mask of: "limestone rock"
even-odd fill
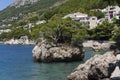
[[[36,45],[32,51],[34,60],[36,61],[43,62],[56,62],[67,61],[65,62],[70,61],[82,60],[84,56],[84,54],[83,50],[75,47],[65,46],[60,46],[56,47],[58,46],[53,46],[49,44],[45,43],[38,43],[40,44]]]
[[[111,80],[113,78],[119,77],[120,80],[120,70],[118,65],[113,72],[111,76]]]
[[[36,42],[29,40],[27,36],[21,36],[20,39],[12,39],[8,41],[4,42],[4,44],[13,45],[31,45],[36,44],[34,43]]]
[[[14,0],[14,2],[10,5],[11,7],[14,6],[17,8],[18,7],[23,6],[27,4],[32,4],[37,2],[39,0]]]
[[[107,79],[109,80],[110,77],[112,72],[113,72],[115,68],[115,64],[116,60],[117,60],[115,55],[113,53],[115,52],[107,52],[106,54],[102,55],[96,55],[92,58],[89,60],[84,64],[79,65],[67,78],[67,80],[107,80]]]
[[[92,48],[94,50],[101,50],[110,49],[111,45],[115,44],[115,42],[113,41],[103,41],[99,42],[101,41],[88,40],[89,41],[84,41],[83,43],[83,47]]]

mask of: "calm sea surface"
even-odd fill
[[[81,63],[83,63],[92,56],[96,54],[102,54],[106,51],[98,52],[100,53],[96,52],[96,53],[94,52],[90,49],[86,49],[85,53],[86,55],[83,61],[67,63],[53,63],[49,64],[41,63],[35,63],[33,62],[32,53],[31,53],[34,46],[23,46],[17,45],[15,46],[5,45],[1,43],[0,44],[0,80],[65,80],[67,75],[71,73],[71,71],[75,68]]]

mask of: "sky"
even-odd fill
[[[0,10],[3,10],[4,9],[12,3],[13,3],[14,0],[0,0]]]

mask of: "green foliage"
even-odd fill
[[[105,14],[100,11],[95,11],[91,13],[93,14],[92,15],[96,16],[98,19],[103,18],[104,18],[105,15],[103,15]]]
[[[109,24],[106,20],[105,22],[102,23],[104,24],[99,25],[94,29],[92,29],[89,33],[92,39],[99,40],[109,40],[112,36],[113,35],[112,32],[114,28],[114,25],[110,23]]]
[[[118,43],[120,43],[120,27],[116,28],[114,30],[114,36],[113,34],[112,39]]]
[[[27,24],[27,22],[23,21],[22,22],[21,20],[17,22],[16,26],[23,26]]]
[[[0,36],[0,38],[1,40],[14,38],[17,39],[18,39],[22,36],[26,36],[24,35],[30,36],[29,31],[22,28],[13,28],[11,32],[7,33],[2,33]]]
[[[18,39],[22,36],[28,35],[29,37],[29,31],[24,29],[25,28],[15,28],[11,31],[13,32],[10,32],[11,37],[16,38],[14,39]]]
[[[115,27],[113,31],[113,35],[111,39],[117,42],[117,44],[120,44],[120,19],[113,19],[113,23],[115,26]]]
[[[2,19],[7,17],[16,16],[20,17],[19,14],[19,13],[23,13],[23,19],[19,19],[21,20],[15,22],[14,25],[15,26],[22,26],[22,27],[28,23],[29,22],[35,23],[37,20],[41,19],[41,20],[45,19],[47,22],[48,23],[37,25],[31,29],[31,32],[29,32],[29,29],[19,28],[13,28],[12,31],[13,32],[1,34],[0,37],[1,38],[5,39],[6,38],[18,38],[21,36],[27,35],[32,39],[37,40],[40,38],[38,37],[43,37],[47,39],[48,41],[56,43],[68,43],[80,41],[85,40],[83,39],[88,38],[88,32],[89,34],[89,38],[93,39],[102,40],[109,40],[112,36],[113,35],[112,33],[114,25],[110,23],[106,22],[98,26],[95,29],[87,31],[87,26],[83,25],[82,26],[80,22],[75,22],[70,19],[71,18],[63,19],[61,18],[66,15],[71,13],[80,12],[85,13],[91,16],[98,16],[96,17],[101,18],[105,15],[104,14],[98,11],[93,12],[89,10],[103,8],[109,5],[119,5],[120,2],[117,0],[69,0],[65,3],[59,6],[58,6],[51,8],[49,8],[53,6],[54,2],[55,3],[62,0],[41,0],[37,3],[32,5],[28,5],[17,8],[13,7],[9,7],[4,10],[0,12],[0,17],[1,21]],[[119,20],[115,20],[114,23],[115,25],[116,23],[118,27],[120,25]],[[114,36],[115,41],[118,38]],[[27,15],[27,16],[25,15],[26,13]]]
[[[64,16],[64,15],[76,12],[81,12],[86,13],[90,15],[94,15],[98,17],[99,18],[103,17],[104,15],[100,12],[93,13],[91,14],[89,10],[94,9],[104,8],[105,7],[111,4],[112,5],[117,5],[118,3],[118,1],[116,0],[104,0],[106,1],[102,0],[68,0],[68,1],[60,6],[53,8],[49,10],[42,15],[42,18],[47,19],[47,20],[51,18],[53,16],[57,14]]]
[[[1,11],[0,12],[0,20],[7,18],[9,18],[13,16],[19,16],[19,13],[26,14],[33,12],[39,12],[39,14],[40,14],[47,10],[48,8],[49,10],[49,6],[50,7],[54,4],[59,1],[62,1],[60,0],[40,0],[36,3],[31,5],[30,4],[16,8],[14,7],[9,7]],[[23,14],[23,16],[24,16],[24,15]]]
[[[58,9],[56,8],[52,8],[54,9],[50,9],[45,12],[41,17],[41,19],[48,20],[58,12]]]
[[[0,41],[8,40],[12,38],[11,37],[10,33],[3,33],[1,34],[0,35]]]
[[[70,43],[76,41],[82,41],[86,36],[87,38],[88,33],[87,35],[87,29],[85,27],[81,27],[81,23],[77,22],[75,22],[69,18],[65,19],[61,19],[61,17],[53,16],[55,17],[53,17],[44,25],[40,27],[40,31],[42,32],[40,32],[42,37],[46,38],[48,41],[51,41],[55,43]]]
[[[39,20],[38,16],[34,16],[32,18],[31,16],[28,20],[31,22],[34,22]]]
[[[40,30],[39,26],[34,26],[36,27],[31,29],[30,38],[33,40],[37,41],[40,37]]]
[[[113,19],[113,24],[117,25],[115,26],[120,26],[120,19]]]

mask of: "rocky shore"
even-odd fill
[[[109,51],[103,55],[97,54],[93,57],[85,62],[84,64],[80,64],[71,74],[67,76],[67,80],[120,80],[120,68],[119,70],[120,64],[120,54],[116,53],[116,51]],[[80,47],[75,47],[64,45],[56,46],[52,44],[48,43],[45,42],[45,41],[41,41],[43,42],[37,44],[32,51],[33,55],[34,61],[41,62],[49,63],[50,62],[64,62],[73,61],[82,60],[84,58],[84,54],[83,47],[84,46],[85,47],[93,48],[95,44],[96,46],[101,48],[98,48],[103,50],[105,49],[109,49],[113,43],[114,44],[116,43],[112,42],[107,42],[102,43],[90,41],[84,43],[83,42],[83,46]],[[89,44],[86,43],[90,42],[89,43]]]
[[[119,70],[120,64],[120,54],[117,54],[117,56],[114,55],[114,51],[110,51],[112,52],[108,52],[103,55],[98,55],[98,54],[93,57],[87,61],[86,62],[86,63],[79,65],[67,78],[67,80],[120,80],[120,68]]]
[[[83,47],[86,48],[91,48],[96,51],[103,50],[110,49],[111,45],[115,44],[115,42],[113,41],[100,41],[88,40],[89,41],[84,41],[83,43]]]
[[[51,45],[45,42],[42,42],[38,44],[34,47],[33,52],[32,50],[34,60],[38,62],[62,62],[62,61],[66,62],[73,61],[82,60],[84,57],[84,52],[82,48],[81,46],[81,48],[68,46],[67,45],[63,46],[57,46]]]
[[[8,41],[4,42],[4,44],[11,45],[34,45],[36,43],[33,41],[29,40],[27,36],[21,36],[21,38],[19,39],[12,39]]]

